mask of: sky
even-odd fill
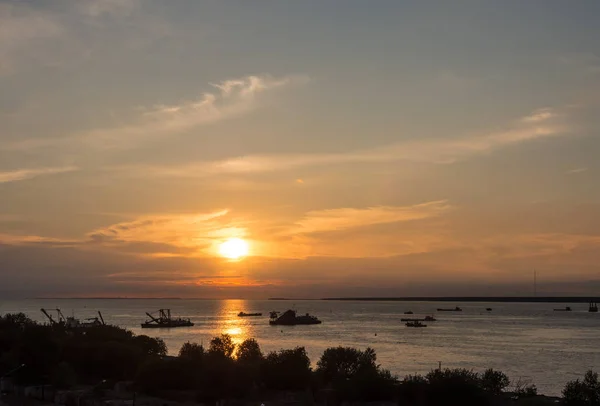
[[[600,24],[600,2],[545,0],[468,1],[332,0],[275,1],[209,0],[60,0],[56,1],[0,0],[0,297],[84,296],[229,298],[379,296],[532,295],[534,269],[538,279],[538,295],[600,295]],[[236,237],[248,243],[249,255],[234,261],[218,255],[221,243]]]

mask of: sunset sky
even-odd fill
[[[533,269],[538,270],[538,291],[550,295],[569,294],[600,295],[600,1],[518,0],[495,1],[305,0],[297,1],[187,0],[65,0],[51,1],[0,0],[0,293],[1,297],[66,296],[292,297],[462,295],[531,295]],[[248,244],[248,255],[234,260],[224,257],[222,244],[235,237]]]

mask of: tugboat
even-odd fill
[[[426,327],[428,326],[424,324],[419,321],[410,321],[405,324],[407,328],[408,327]]]
[[[407,315],[412,315],[413,313],[413,311],[407,311],[403,313]]]
[[[279,312],[274,311],[270,313],[270,318],[269,325],[285,325],[289,326],[296,325],[313,325],[323,323],[317,318],[307,313],[305,315],[297,316],[296,311],[289,309],[279,316]]]
[[[243,312],[238,313],[238,317],[255,317],[262,316],[262,313],[246,313],[242,311]]]
[[[437,311],[444,312],[460,312],[463,310],[460,307],[456,306],[456,307],[452,309],[453,308],[438,308]]]
[[[146,312],[149,318],[150,319],[140,325],[143,328],[164,328],[187,327],[194,326],[190,319],[176,318],[175,319],[171,318],[171,313],[170,309],[158,309],[159,317],[154,317],[151,313]]]
[[[100,311],[97,312],[99,317],[87,318],[83,322],[73,316],[69,316],[65,317],[60,309],[46,309],[42,308],[41,311],[48,319],[52,326],[61,326],[67,329],[71,329],[88,328],[107,325],[104,320]],[[57,315],[57,320],[54,319],[48,311],[55,311]]]
[[[598,311],[598,307],[597,302],[591,301],[589,305],[589,310],[587,311],[597,313]]]
[[[437,319],[436,319],[432,316],[426,316],[424,320],[425,321],[437,321]]]
[[[490,312],[491,310],[492,312],[492,308],[486,308],[486,311]]]
[[[564,308],[554,309],[554,311],[566,311],[568,312],[572,311],[571,307],[567,306],[563,309]]]

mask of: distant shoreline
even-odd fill
[[[556,297],[546,296],[544,297],[539,296],[535,297],[353,297],[323,298],[320,300],[333,301],[401,301],[412,302],[416,301],[439,302],[488,302],[511,303],[588,303],[591,301],[600,301],[597,297],[584,296],[568,297]]]
[[[300,298],[278,297],[268,298],[269,301],[361,301],[384,302],[462,302],[516,303],[588,303],[591,301],[600,302],[600,297],[594,296],[565,296],[509,297],[500,296],[496,297],[461,297],[457,296],[455,297],[342,297],[310,298]],[[170,297],[35,297],[29,299],[38,300],[227,300],[227,299],[193,298]],[[237,300],[245,300],[243,299],[234,299]],[[255,299],[246,299],[249,300],[257,300]]]

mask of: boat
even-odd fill
[[[72,316],[65,317],[61,310],[59,308],[53,309],[46,309],[42,308],[41,311],[48,319],[51,326],[60,326],[66,329],[73,329],[88,328],[102,326],[106,325],[104,320],[100,311],[98,311],[98,317],[86,318],[84,322]],[[49,312],[51,311],[56,312],[56,321]]]
[[[271,312],[269,324],[272,325],[313,325],[323,323],[318,318],[307,313],[305,315],[297,316],[296,311],[291,309],[286,311],[280,315],[279,312]]]
[[[438,308],[437,311],[444,312],[460,312],[463,310],[459,307],[457,306],[454,308]]]
[[[567,306],[564,308],[553,309],[555,310],[553,311],[565,311],[569,312],[572,311],[571,307]]]
[[[250,313],[240,312],[239,314],[238,312],[238,317],[255,317],[262,316],[262,313]]]
[[[401,318],[401,321],[404,322],[414,322],[433,321],[438,321],[432,316],[427,316],[424,318]]]
[[[493,310],[491,309],[493,308],[486,308],[486,312],[487,310],[488,312]]]
[[[147,312],[146,313],[149,318],[150,319],[140,325],[143,328],[165,328],[186,327],[190,327],[195,325],[189,319],[177,318],[172,318],[170,309],[159,309],[157,318],[151,314]]]
[[[413,313],[413,311],[407,311],[403,313],[407,315],[412,315]]]
[[[426,327],[428,326],[424,324],[419,321],[411,321],[404,324],[408,327]]]
[[[597,302],[591,301],[589,305],[589,307],[588,311],[590,312],[594,312],[594,313],[598,312],[598,307]]]

